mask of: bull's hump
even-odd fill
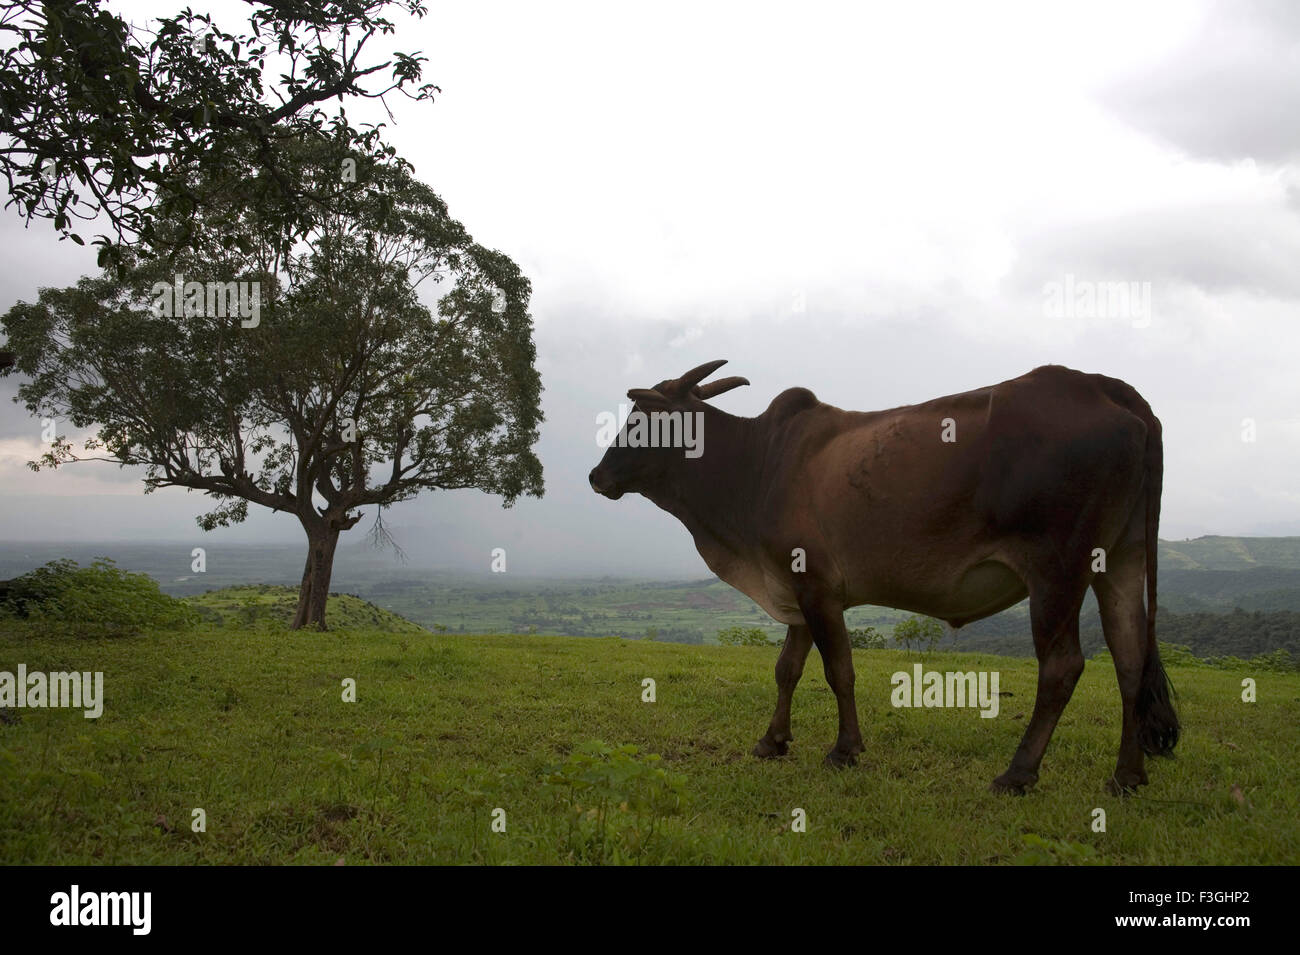
[[[777,420],[787,418],[805,410],[818,406],[820,402],[812,391],[803,387],[793,387],[781,392],[773,399],[768,408],[766,414]]]
[[[1076,377],[1084,377],[1087,373],[1058,364],[1047,364],[1036,367],[1023,377],[1036,376],[1047,376],[1056,375]]]

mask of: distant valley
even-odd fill
[[[718,630],[730,627],[759,627],[778,640],[785,631],[746,597],[706,573],[704,566],[685,568],[682,581],[612,578],[550,579],[491,573],[452,568],[420,567],[398,562],[391,554],[358,546],[340,550],[331,589],[360,597],[430,629],[467,633],[526,633],[624,637],[690,643],[714,642]],[[1250,656],[1283,649],[1300,658],[1300,537],[1257,538],[1216,536],[1184,541],[1161,541],[1159,577],[1160,635],[1162,641],[1190,646],[1198,655]],[[105,555],[126,569],[151,574],[169,594],[184,596],[238,584],[296,584],[302,569],[302,549],[291,545],[205,545],[203,573],[193,570],[192,544],[40,544],[0,543],[0,579],[10,578],[56,558],[67,557],[84,563]],[[944,638],[939,649],[981,650],[1019,656],[1032,655],[1026,602]],[[906,613],[862,606],[847,614],[850,627],[874,626],[886,634]],[[1105,647],[1091,592],[1081,612],[1081,639],[1087,655]]]

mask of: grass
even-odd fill
[[[867,750],[858,767],[836,772],[820,765],[835,731],[833,700],[814,655],[795,698],[794,743],[787,759],[764,763],[747,755],[774,706],[773,649],[679,645],[615,639],[398,633],[359,629],[312,633],[213,626],[108,639],[71,639],[24,623],[0,623],[0,671],[102,670],[107,702],[98,721],[69,710],[11,709],[0,722],[0,861],[6,864],[377,863],[954,863],[1295,864],[1300,858],[1300,675],[1173,666],[1185,731],[1176,759],[1149,762],[1152,783],[1138,797],[1115,799],[1102,791],[1114,763],[1120,704],[1110,663],[1090,661],[1048,751],[1038,789],[1023,798],[993,796],[987,783],[1005,767],[1022,733],[1036,686],[1034,662],[982,654],[931,654],[927,669],[999,670],[1003,695],[999,717],[981,720],[976,709],[892,709],[890,675],[921,658],[894,650],[856,652],[858,703]],[[680,784],[688,802],[680,809],[649,810],[619,794],[651,769]],[[639,749],[615,762],[554,769],[591,739]],[[1241,679],[1257,679],[1258,703],[1241,703]],[[357,702],[341,701],[343,679],[356,679]],[[656,680],[656,703],[642,702],[642,679]],[[195,807],[206,812],[206,833],[190,830]],[[806,833],[790,830],[795,808],[806,811]],[[1106,810],[1106,832],[1092,831],[1095,808]]]
[[[295,617],[299,592],[293,588],[270,585],[238,585],[184,598],[185,602],[197,610],[205,622],[238,629],[285,626]],[[351,594],[331,594],[327,599],[327,624],[344,630],[361,629],[394,633],[424,633],[426,628]]]

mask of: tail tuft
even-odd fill
[[[1138,739],[1144,753],[1153,756],[1172,756],[1180,735],[1180,724],[1173,705],[1174,689],[1161,663],[1157,647],[1153,644],[1149,649],[1143,672],[1137,702]]]

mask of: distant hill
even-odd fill
[[[1160,540],[1159,562],[1162,569],[1166,567],[1193,570],[1242,570],[1260,567],[1300,570],[1300,537],[1241,537],[1206,536],[1180,542]]]
[[[1159,575],[1159,603],[1162,608],[1177,612],[1229,612],[1235,609],[1273,611],[1300,611],[1300,570],[1260,566],[1239,570],[1192,570],[1161,565]]]
[[[186,602],[197,609],[206,623],[242,628],[264,625],[286,626],[293,621],[299,595],[295,588],[269,585],[249,585],[229,587],[185,598]],[[331,629],[361,629],[391,633],[429,633],[426,629],[400,616],[353,595],[331,593],[327,601],[326,622]]]

